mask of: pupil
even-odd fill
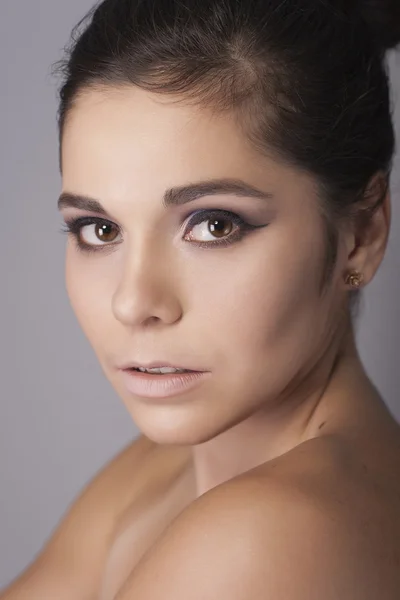
[[[214,219],[216,220],[212,220],[209,229],[211,233],[216,234],[218,235],[216,236],[221,236],[229,234],[231,230],[232,229],[230,225],[226,225],[227,221],[225,221],[222,219]]]

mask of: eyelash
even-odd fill
[[[222,247],[226,247],[241,240],[251,231],[263,226],[252,225],[246,222],[237,214],[229,211],[221,210],[202,210],[194,214],[187,226],[184,233],[185,237],[194,226],[213,219],[217,220],[223,218],[228,220],[235,224],[239,228],[232,234],[220,240],[209,242],[199,242],[191,241],[190,243],[202,248]],[[114,226],[115,224],[107,220],[97,217],[79,217],[66,220],[65,224],[61,229],[61,233],[65,233],[73,237],[77,246],[78,250],[87,253],[98,252],[115,245],[120,242],[106,244],[92,245],[82,242],[79,236],[82,228],[92,224]]]

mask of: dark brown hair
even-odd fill
[[[68,115],[80,93],[91,87],[132,85],[161,94],[170,94],[172,101],[192,102],[219,111],[231,111],[250,140],[260,152],[314,175],[326,234],[326,250],[321,269],[321,293],[328,288],[337,259],[338,229],[341,219],[369,219],[384,200],[389,185],[395,142],[391,112],[386,51],[400,43],[400,0],[173,0],[104,0],[96,5],[75,27],[65,57],[55,65],[55,72],[62,74],[58,120],[60,140],[60,165],[62,135]],[[349,308],[354,319],[358,311],[360,291],[349,291]],[[380,187],[370,185],[378,171],[382,174]]]

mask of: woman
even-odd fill
[[[77,499],[33,564],[1,596],[1,600],[222,600],[394,600],[400,597],[400,430],[362,365],[354,339],[361,290],[374,278],[386,251],[391,219],[389,184],[394,148],[385,52],[400,43],[400,9],[396,1],[283,0],[104,0],[75,29],[72,47],[59,67],[64,76],[59,115],[62,192],[59,203],[68,236],[66,264],[67,290],[75,313],[109,380],[143,434],[99,473]]]

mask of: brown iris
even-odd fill
[[[227,218],[226,220],[223,219],[210,219],[209,231],[217,237],[222,237],[229,234],[232,230],[232,225]]]
[[[118,232],[117,232],[114,227],[114,231],[113,230],[113,226],[110,224],[96,224],[95,227],[95,233],[98,238],[102,241],[108,242],[112,242],[115,238],[116,237]],[[114,238],[113,236],[112,238],[113,234],[114,233]]]

